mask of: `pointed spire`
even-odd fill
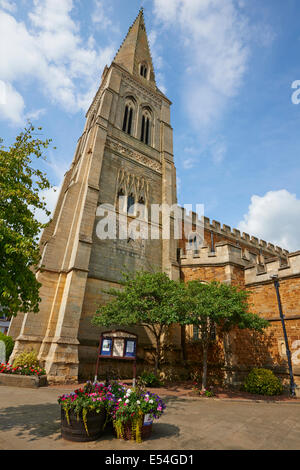
[[[152,60],[148,39],[145,26],[144,15],[144,10],[142,6],[137,16],[130,28],[114,59],[114,62],[122,66],[132,74],[141,78],[143,78],[140,72],[141,65],[145,65],[147,70],[146,73],[147,77],[143,79],[150,84],[155,85],[155,75]]]

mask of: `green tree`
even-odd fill
[[[41,230],[46,225],[39,222],[34,214],[36,209],[43,210],[49,217],[50,213],[46,209],[46,204],[40,195],[40,191],[51,188],[45,173],[33,167],[37,159],[44,159],[43,150],[48,148],[51,140],[41,140],[35,136],[35,129],[30,122],[22,133],[17,136],[14,144],[8,148],[4,147],[2,138],[0,142],[0,302],[3,314],[9,317],[15,316],[19,312],[39,312],[39,292],[40,285],[36,279],[35,273],[40,260],[40,253],[38,239]]]
[[[185,320],[184,311],[185,304],[182,301],[185,295],[185,288],[183,284],[179,282],[171,280],[165,273],[158,272],[154,273],[144,272],[143,271],[136,273],[134,279],[125,274],[123,285],[123,289],[111,289],[104,291],[114,297],[110,302],[103,306],[99,307],[92,321],[93,324],[106,327],[127,325],[128,326],[144,326],[153,336],[155,343],[155,374],[157,374],[161,364],[163,348],[163,338],[172,324],[177,323],[181,323]]]
[[[269,322],[261,318],[257,315],[249,312],[249,292],[230,285],[218,282],[205,283],[198,281],[189,281],[187,286],[189,310],[189,314],[186,319],[186,324],[193,325],[198,328],[200,341],[202,345],[203,359],[202,386],[203,391],[206,389],[207,379],[208,353],[209,347],[215,340],[214,332],[216,328],[219,333],[227,333],[234,328],[255,330],[261,332],[269,325]]]

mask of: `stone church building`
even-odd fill
[[[101,329],[91,325],[91,320],[98,305],[108,301],[103,289],[118,286],[125,268],[130,271],[158,269],[165,272],[173,279],[210,281],[214,279],[251,290],[252,311],[271,321],[271,326],[264,336],[251,335],[248,331],[234,331],[227,340],[225,349],[220,348],[215,359],[211,358],[230,377],[234,378],[256,365],[271,367],[280,374],[287,375],[287,361],[272,274],[279,275],[280,286],[296,381],[300,379],[300,252],[291,253],[214,221],[202,217],[203,243],[197,247],[197,240],[184,235],[179,241],[174,236],[176,220],[171,217],[171,238],[133,240],[129,237],[102,240],[96,233],[101,214],[99,206],[116,207],[116,213],[134,220],[135,214],[130,209],[134,203],[142,204],[150,211],[153,204],[173,206],[177,204],[172,128],[170,118],[171,101],[156,87],[155,75],[143,15],[141,9],[109,68],[105,66],[100,86],[87,113],[84,131],[78,142],[74,158],[64,180],[52,221],[44,231],[40,243],[43,269],[38,271],[37,277],[42,286],[40,291],[41,301],[39,314],[19,314],[12,322],[8,333],[17,341],[11,359],[26,348],[34,348],[46,370],[49,381],[61,383],[94,377],[98,345]],[[191,328],[173,328],[170,334],[173,347],[167,362],[179,374],[186,369],[184,360],[198,365],[197,332]],[[142,370],[150,359],[152,343],[145,329],[135,328],[139,338],[138,367]],[[147,220],[148,230],[157,229],[161,236],[162,224]],[[196,221],[191,216],[190,222],[192,231]]]

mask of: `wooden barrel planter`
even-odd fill
[[[152,433],[152,424],[148,425],[144,425],[142,426],[141,437],[143,441],[150,438]],[[127,440],[132,440],[132,428],[131,423],[126,426],[125,428],[124,439]]]
[[[69,441],[78,442],[87,442],[96,440],[100,438],[103,433],[104,424],[105,424],[106,415],[105,411],[98,413],[92,412],[87,414],[87,424],[88,434],[87,432],[81,415],[78,420],[78,418],[73,412],[69,412],[69,424],[65,412],[61,407],[61,432],[62,438]]]
[[[127,441],[135,440],[132,431],[132,425],[131,421],[128,421],[124,427],[123,434],[123,439]],[[141,432],[141,437],[142,441],[146,440],[150,438],[152,433],[152,423],[148,424],[144,424],[142,427]],[[114,434],[117,438],[117,434],[115,428],[114,430]]]

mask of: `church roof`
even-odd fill
[[[147,68],[147,80],[149,84],[156,85],[155,80],[155,76],[149,44],[144,19],[143,8],[141,8],[138,15],[129,30],[114,59],[114,62],[124,68],[130,73],[141,78],[140,67],[143,63]]]

